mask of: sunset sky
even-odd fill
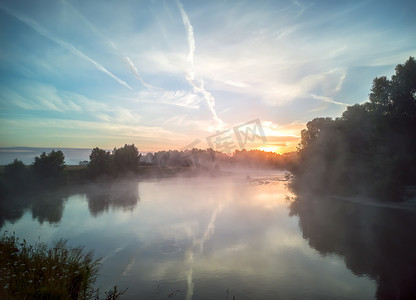
[[[96,146],[109,149],[134,142],[141,152],[184,148],[190,145],[199,148],[209,148],[209,140],[226,139],[237,148],[241,146],[237,131],[259,134],[259,123],[267,139],[252,137],[252,143],[243,146],[281,152],[294,150],[299,140],[300,131],[310,119],[320,116],[338,117],[350,104],[366,102],[374,76],[393,75],[395,66],[416,55],[416,1],[312,1],[308,0],[276,1],[128,1],[85,1],[81,0],[17,1],[0,1],[0,147],[26,146],[31,147],[64,147],[91,148]],[[211,143],[215,148],[221,144]]]

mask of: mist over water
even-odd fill
[[[356,275],[346,267],[341,253],[321,253],[315,249],[300,222],[298,216],[290,216],[288,196],[292,196],[285,186],[283,172],[250,171],[221,177],[205,176],[190,178],[169,178],[140,181],[134,180],[117,181],[110,184],[91,184],[77,189],[50,194],[49,198],[25,199],[30,203],[14,209],[15,213],[5,217],[3,228],[30,242],[55,240],[61,237],[68,239],[70,245],[85,245],[87,250],[95,250],[96,256],[101,257],[102,268],[96,284],[104,290],[110,289],[115,284],[128,290],[122,299],[167,299],[170,293],[176,294],[176,299],[225,299],[234,296],[238,299],[306,299],[373,299],[376,292],[376,282],[364,274]]]

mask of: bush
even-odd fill
[[[93,285],[96,279],[98,268],[98,261],[93,259],[92,252],[84,253],[83,248],[68,248],[65,240],[59,240],[50,247],[43,243],[37,243],[33,246],[28,244],[24,239],[21,243],[14,235],[8,235],[4,233],[1,238],[0,243],[0,298],[5,299],[31,299],[35,298],[42,299],[88,299],[92,298],[95,292]]]
[[[99,260],[93,258],[93,252],[84,252],[83,247],[68,247],[65,240],[59,240],[50,246],[44,243],[39,242],[34,245],[29,245],[25,240],[21,241],[14,234],[8,235],[6,231],[0,238],[0,299],[99,299],[99,289],[94,289],[94,285],[99,269]],[[113,290],[105,293],[105,299],[116,299],[126,291],[120,292],[115,285]]]

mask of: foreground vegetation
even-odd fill
[[[5,232],[0,239],[0,299],[99,299],[99,290],[94,289],[94,285],[99,269],[99,265],[98,260],[93,258],[93,252],[86,252],[80,247],[71,248],[67,246],[66,241],[60,240],[49,246],[47,244],[39,242],[34,245],[28,244],[25,240],[21,241],[14,234],[10,235]],[[114,290],[105,293],[105,299],[115,299],[122,294],[115,286]]]
[[[301,132],[301,140],[298,151],[299,159],[296,165],[290,169],[294,175],[292,185],[297,189],[307,189],[314,192],[347,195],[359,194],[373,197],[377,199],[392,201],[398,201],[403,199],[406,186],[416,185],[416,60],[411,56],[403,65],[397,65],[395,74],[389,79],[384,76],[374,79],[369,98],[369,102],[348,107],[341,117],[335,119],[327,118],[317,118],[307,123],[307,128]]]

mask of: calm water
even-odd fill
[[[169,292],[176,291],[176,299],[232,299],[232,295],[239,299],[375,299],[377,284],[373,278],[346,266],[345,258],[339,249],[321,249],[315,242],[313,236],[326,239],[313,230],[313,221],[306,219],[302,221],[303,211],[298,207],[289,209],[288,193],[284,183],[273,179],[283,178],[283,174],[255,174],[248,180],[245,175],[219,178],[182,178],[141,181],[127,181],[104,185],[92,185],[71,191],[34,196],[29,205],[22,200],[17,206],[6,208],[2,215],[3,230],[15,231],[17,236],[35,242],[39,237],[43,241],[51,241],[63,237],[72,245],[85,245],[87,249],[94,249],[96,256],[102,257],[102,266],[97,285],[106,290],[116,284],[122,289],[129,288],[122,299],[168,299]],[[316,211],[308,217],[316,218]]]

